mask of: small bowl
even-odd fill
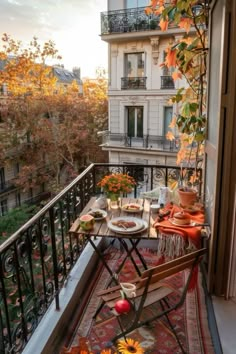
[[[151,211],[155,212],[159,212],[160,206],[159,204],[151,204],[150,209],[151,207]]]

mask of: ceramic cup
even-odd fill
[[[124,293],[127,297],[127,298],[131,298],[136,296],[136,286],[134,284],[130,283],[120,283],[121,288]]]

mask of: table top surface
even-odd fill
[[[138,198],[121,198],[120,204],[120,208],[116,209],[112,209],[109,205],[107,209],[105,209],[107,216],[100,220],[96,220],[92,231],[84,231],[80,226],[79,218],[77,218],[71,227],[69,231],[71,233],[82,234],[101,237],[131,238],[153,239],[157,239],[157,232],[155,227],[152,226],[157,216],[157,212],[151,211],[150,207],[151,201],[146,199]],[[125,220],[130,221],[134,220],[133,217],[137,221],[144,224],[145,227],[133,232],[129,232],[129,229],[124,229],[124,231],[115,232],[115,231],[108,227],[109,223],[111,225],[112,220],[118,217]],[[92,197],[86,206],[82,211],[80,215],[84,215],[96,207],[96,198]],[[124,207],[127,204],[139,204],[142,208],[138,212],[126,211]]]

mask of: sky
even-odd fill
[[[107,0],[0,0],[0,37],[4,33],[10,35],[12,39],[19,40],[24,44],[29,43],[35,35],[42,44],[49,40],[53,41],[63,59],[60,62],[66,69],[71,70],[75,67],[81,67],[81,77],[95,78],[97,68],[105,68],[107,71],[107,44],[101,40],[100,35],[101,30],[100,17],[100,13],[107,10]]]

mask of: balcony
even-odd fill
[[[100,191],[97,186],[98,181],[106,174],[114,172],[130,173],[137,181],[134,191],[134,197],[139,196],[140,192],[148,191],[160,185],[168,185],[179,178],[180,168],[175,167],[148,165],[126,165],[92,164],[84,171],[69,185],[5,242],[0,246],[1,270],[0,332],[1,336],[0,349],[1,353],[21,353],[47,312],[49,319],[52,313],[57,319],[57,323],[53,322],[44,329],[44,336],[50,336],[59,338],[58,334],[74,311],[82,310],[84,305],[83,300],[84,288],[93,271],[96,260],[92,254],[85,238],[78,236],[71,236],[68,232],[71,226],[91,197],[98,195]],[[73,272],[77,273],[76,280],[81,279],[80,288],[76,287],[71,290],[71,281]],[[92,263],[86,268],[85,263],[91,258]],[[67,312],[66,322],[63,310],[66,306]],[[42,343],[46,338],[39,338]]]
[[[163,76],[161,76],[161,89],[175,89],[174,81],[172,77],[173,76],[167,75]]]
[[[142,137],[132,137],[127,134],[112,133],[106,130],[102,136],[102,141],[103,147],[128,147],[134,149],[141,149],[154,150],[165,151],[176,152],[178,151],[179,143],[178,137],[172,141],[168,140],[165,136],[145,135]]]
[[[106,12],[101,13],[101,35],[121,33],[128,32],[135,32],[151,30],[160,29],[157,23],[158,19],[158,16],[152,15],[146,15],[145,10],[146,7],[139,7],[141,8],[124,9]]]
[[[133,90],[142,89],[146,89],[146,81],[147,77],[124,77],[122,78],[121,79],[121,89],[124,90]]]

